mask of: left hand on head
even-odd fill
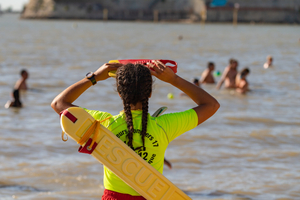
[[[163,81],[168,83],[172,83],[176,78],[177,76],[170,67],[167,66],[158,60],[154,60],[153,63],[149,63],[148,66],[153,69],[155,70],[150,70],[152,75]]]
[[[124,65],[120,63],[106,63],[103,65],[94,72],[96,81],[106,80],[106,79],[110,77],[108,74],[108,72],[113,71],[115,71],[120,67]]]

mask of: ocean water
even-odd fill
[[[164,175],[195,200],[283,200],[300,199],[300,102],[300,25],[239,25],[235,27],[230,24],[206,24],[154,23],[129,22],[20,20],[17,15],[1,15],[0,20],[0,162],[0,200],[18,199],[22,200],[101,199],[103,188],[103,167],[93,157],[77,153],[78,145],[72,139],[64,143],[61,139],[61,132],[58,115],[51,109],[50,104],[54,97],[71,84],[83,78],[88,71],[94,71],[104,63],[116,59],[141,58],[167,59],[175,60],[178,64],[178,74],[190,81],[195,77],[199,77],[209,61],[215,62],[217,70],[223,71],[231,57],[239,60],[239,69],[249,67],[251,72],[248,78],[252,91],[245,96],[224,89],[218,90],[213,86],[203,85],[202,87],[216,98],[221,104],[219,111],[211,118],[196,128],[184,134],[171,142],[165,156],[173,165],[173,169],[164,168]],[[116,114],[124,108],[116,92],[114,79],[109,79],[92,87],[74,103],[85,108],[101,110]],[[179,90],[156,79],[150,105],[150,113],[162,106],[168,106],[167,112],[176,112],[194,107],[195,103],[187,97],[182,97]],[[23,68],[29,71],[28,85],[32,90],[21,93],[21,99],[24,105],[23,109],[5,109],[3,106],[10,97],[13,86]],[[268,54],[274,56],[274,68],[266,70],[262,67]],[[174,99],[167,99],[167,93],[174,93]]]

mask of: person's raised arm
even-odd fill
[[[217,86],[218,91],[221,87],[226,78],[229,71],[228,67],[226,67],[220,80],[217,85]]]
[[[203,84],[208,81],[207,80],[209,72],[207,69],[202,73],[201,77],[201,81],[200,79],[201,84]]]
[[[149,64],[151,68],[152,68],[156,71],[151,71],[152,75],[163,81],[171,84],[181,90],[191,98],[198,106],[193,108],[196,112],[198,117],[198,125],[205,121],[209,118],[218,110],[220,106],[217,100],[201,88],[189,82],[177,75],[168,67],[167,67],[162,63],[158,61],[154,61],[156,65],[150,64]]]
[[[58,114],[62,111],[70,107],[74,107],[73,102],[83,93],[91,86],[93,85],[91,81],[89,79],[85,78],[81,80],[70,86],[59,94],[59,95],[55,97],[51,104],[51,106]],[[123,65],[119,63],[107,63],[102,66],[96,71],[94,73],[94,77],[97,82],[109,78],[108,72],[117,70],[118,66],[119,67]]]

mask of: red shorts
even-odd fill
[[[105,189],[102,197],[102,200],[147,200],[144,197],[140,196],[133,196],[128,194],[124,194],[112,191]]]

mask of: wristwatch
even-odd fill
[[[95,74],[93,72],[89,72],[86,74],[86,78],[90,80],[91,81],[94,86],[97,82],[95,78]]]

